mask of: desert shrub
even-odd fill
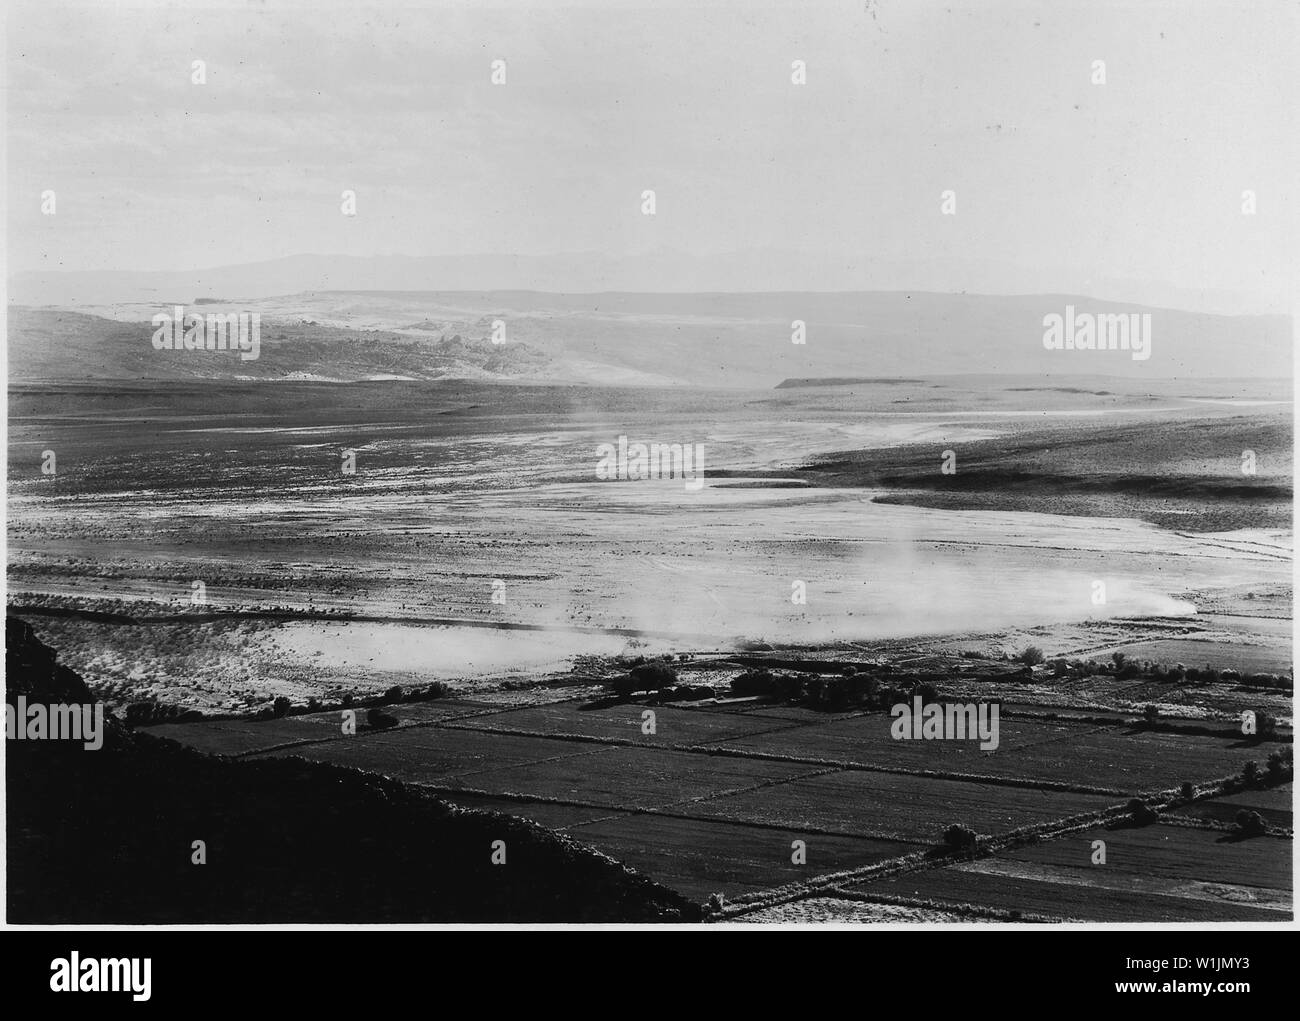
[[[1290,745],[1282,749],[1271,753],[1268,757],[1266,768],[1266,780],[1269,785],[1274,786],[1290,781],[1293,777],[1293,751]]]
[[[1064,658],[1056,658],[1050,662],[1050,669],[1053,675],[1058,677],[1067,675],[1070,670],[1069,662]]]
[[[713,893],[709,895],[707,902],[707,908],[710,913],[718,913],[722,911],[725,904],[725,896],[720,893]]]
[[[1225,669],[1220,672],[1220,679],[1225,682],[1236,682],[1240,680],[1240,675],[1238,671],[1231,669]]]
[[[1267,824],[1258,812],[1242,809],[1236,815],[1236,833],[1243,837],[1261,836],[1267,834]]]
[[[962,824],[954,823],[945,830],[944,837],[944,843],[948,848],[958,851],[970,851],[975,849],[978,838],[974,830]]]
[[[1116,670],[1116,676],[1122,679],[1131,679],[1142,675],[1142,668],[1138,663],[1126,662]]]
[[[819,675],[813,675],[806,678],[804,685],[805,698],[808,705],[816,706],[821,704],[826,686],[826,679]]]
[[[1127,657],[1123,652],[1114,652],[1111,657],[1114,669],[1117,671],[1125,665]]]
[[[398,725],[399,721],[396,717],[386,713],[377,708],[371,708],[367,714],[367,719],[370,726],[375,729],[389,729]]]
[[[1041,649],[1035,646],[1029,646],[1017,657],[1020,662],[1026,665],[1033,666],[1043,663],[1045,658]]]
[[[795,701],[802,700],[804,696],[804,679],[796,674],[781,674],[776,676],[774,680],[773,691],[781,698],[787,701]]]
[[[1258,783],[1260,778],[1259,773],[1259,767],[1257,761],[1251,760],[1244,764],[1241,776],[1242,780],[1247,787],[1255,787]]]
[[[869,703],[879,689],[879,680],[866,673],[856,673],[831,681],[836,689],[830,697],[832,704],[844,707]]]
[[[400,703],[404,698],[405,694],[403,687],[398,684],[389,688],[384,694],[383,699],[386,704]]]
[[[308,712],[318,712],[321,708],[321,702],[319,698],[315,697],[309,697],[307,704],[307,708]]]
[[[665,662],[651,662],[641,664],[633,668],[629,673],[634,683],[640,686],[640,690],[662,689],[674,685],[679,681],[676,671]]]
[[[823,701],[831,710],[840,711],[848,707],[850,703],[850,693],[843,677],[831,678],[826,681],[823,691]]]
[[[1152,809],[1141,799],[1133,798],[1128,803],[1127,808],[1130,819],[1136,824],[1145,825],[1152,823],[1157,819],[1158,813]]]
[[[938,696],[938,690],[934,685],[928,682],[920,682],[914,686],[911,693],[913,697],[920,696],[922,700],[922,704],[928,704],[936,700]]]
[[[1195,795],[1195,786],[1190,782],[1183,782],[1180,789],[1181,798],[1186,801],[1190,801],[1194,799]]]
[[[774,675],[768,670],[748,670],[731,679],[731,690],[733,694],[740,696],[764,695],[773,693],[776,686]]]
[[[280,718],[287,715],[291,706],[290,700],[285,696],[278,696],[273,700],[272,707],[273,717]]]
[[[1156,705],[1148,704],[1143,707],[1142,712],[1144,721],[1149,724],[1153,724],[1159,720],[1159,709]]]
[[[174,705],[150,702],[137,702],[127,705],[124,711],[124,718],[127,725],[132,727],[153,725],[176,720],[182,715],[180,708]]]

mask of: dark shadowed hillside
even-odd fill
[[[132,733],[113,720],[103,749],[88,752],[78,741],[7,741],[8,919],[14,923],[456,922],[680,922],[695,915],[689,902],[605,857],[529,822],[493,813],[457,809],[403,784],[360,772],[295,759],[246,763],[202,755],[170,742]],[[79,676],[61,665],[25,622],[10,617],[6,629],[7,698],[13,703],[91,703],[94,697]],[[191,863],[195,840],[205,841],[207,864]],[[491,864],[494,841],[505,841],[506,864]]]

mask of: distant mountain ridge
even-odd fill
[[[927,379],[938,375],[999,374],[1043,377],[1109,376],[1124,378],[1292,378],[1293,320],[1285,315],[1224,316],[1099,301],[1086,296],[1055,294],[1004,296],[910,292],[547,293],[526,291],[315,291],[251,300],[233,301],[234,289],[208,291],[198,313],[257,312],[262,321],[262,353],[256,361],[221,356],[225,353],[156,351],[150,346],[150,317],[187,299],[174,292],[141,302],[114,302],[82,310],[10,307],[9,366],[11,379],[218,378],[360,380],[383,378],[441,379],[446,378],[626,385],[672,385],[764,388],[898,377]],[[1097,316],[1150,317],[1150,357],[1139,360],[1128,350],[1051,350],[1044,346],[1045,320],[1070,308]]]
[[[193,302],[206,296],[250,300],[314,291],[528,292],[600,294],[613,292],[665,294],[926,292],[959,295],[1021,295],[1064,291],[1085,292],[1111,302],[1185,309],[1218,314],[1291,313],[1293,297],[1184,288],[1160,281],[1127,279],[1038,263],[1028,266],[944,256],[893,259],[778,249],[759,249],[703,255],[664,249],[617,255],[592,251],[533,255],[486,253],[423,256],[299,254],[251,263],[199,269],[71,271],[43,270],[12,272],[8,280],[10,301],[23,305],[87,305],[160,300]]]

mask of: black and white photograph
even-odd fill
[[[371,0],[342,4],[286,0],[18,0],[5,11],[6,602],[3,909],[7,926],[815,930],[968,930],[1131,932],[1137,926],[1293,930],[1293,462],[1300,163],[1300,6],[1289,0],[699,0]],[[1250,991],[1243,958],[1202,958],[1184,933],[1156,960],[1127,954],[1135,993],[1207,970],[1206,996]],[[148,977],[70,942],[37,985],[147,997]]]

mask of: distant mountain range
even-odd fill
[[[249,300],[313,291],[370,290],[427,292],[525,290],[564,294],[614,292],[643,293],[894,292],[1002,295],[1070,292],[1085,293],[1110,301],[1222,314],[1290,313],[1294,307],[1292,295],[1254,295],[1178,287],[1162,281],[1121,278],[1046,263],[1014,265],[990,259],[975,261],[944,256],[904,260],[773,249],[761,249],[704,255],[657,249],[623,256],[586,252],[533,255],[483,254],[428,256],[391,255],[367,257],[307,254],[200,270],[134,271],[40,271],[12,273],[8,280],[10,300],[17,304],[66,306],[166,300],[192,301],[209,295]]]
[[[1240,377],[1292,378],[1293,320],[1285,315],[1225,316],[1099,301],[1085,296],[1057,294],[1005,296],[903,292],[627,293],[574,294],[515,291],[319,291],[250,299],[233,277],[200,292],[167,288],[144,300],[82,305],[79,310],[10,308],[9,369],[11,379],[232,378],[286,379],[462,378],[585,383],[773,387],[785,381],[839,380],[991,373],[1042,377],[1099,376],[1166,379]],[[260,356],[244,361],[228,352],[154,351],[150,318],[177,305],[201,313],[256,312],[262,317]],[[1070,322],[1085,315],[1150,316],[1150,358],[1138,359],[1126,350],[1049,350],[1044,346],[1045,320],[1068,313]]]

